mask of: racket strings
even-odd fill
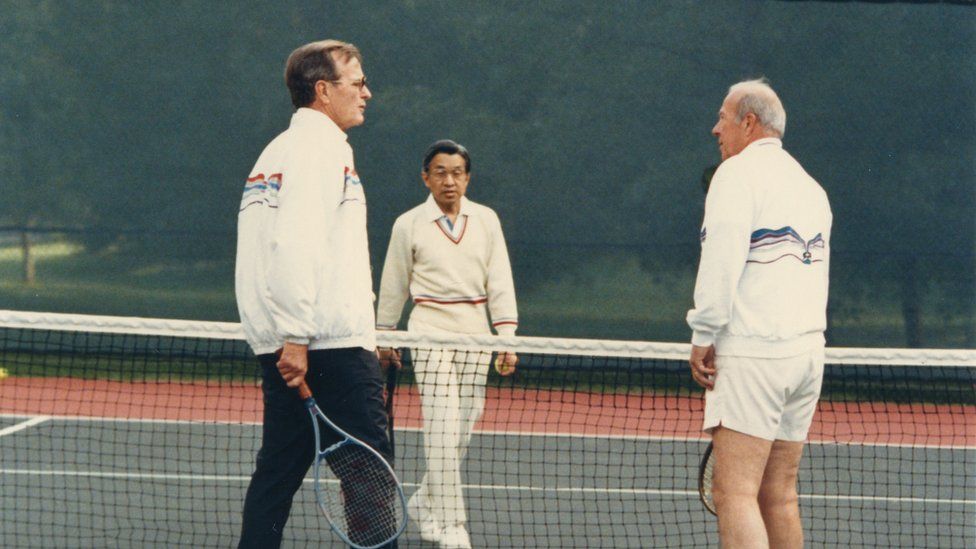
[[[699,491],[702,503],[711,514],[715,515],[718,512],[714,502],[713,493],[713,486],[714,464],[715,460],[711,444],[706,451],[700,466],[699,485]]]
[[[324,455],[324,459],[328,466],[319,469],[324,511],[349,538],[354,543],[364,546],[376,545],[389,540],[399,531],[404,519],[404,512],[395,476],[377,455],[357,444],[345,444]]]

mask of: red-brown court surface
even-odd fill
[[[245,423],[260,423],[262,411],[260,388],[254,384],[149,381],[133,382],[76,379],[64,377],[12,377],[0,380],[0,414],[123,419]],[[475,430],[492,432],[694,439],[705,438],[701,431],[702,397],[683,397],[648,394],[604,394],[543,389],[502,389],[487,387],[485,411]],[[849,443],[976,447],[976,406],[866,402],[825,402],[821,402],[810,433],[810,440]],[[415,388],[401,388],[395,395],[395,420],[398,428],[419,428],[421,424],[420,400]]]

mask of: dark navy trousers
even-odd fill
[[[264,406],[262,445],[257,455],[256,466],[245,498],[240,549],[271,549],[279,547],[295,494],[301,486],[314,457],[314,433],[309,415],[295,389],[288,388],[276,367],[278,357],[274,353],[257,356],[263,371],[262,387]],[[385,406],[383,376],[375,352],[359,348],[309,351],[306,380],[318,405],[331,420],[351,435],[367,443],[393,464],[393,449],[387,433],[388,418]],[[324,448],[338,441],[340,437],[325,427],[321,432]],[[396,540],[386,547],[396,549]]]

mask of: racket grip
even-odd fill
[[[312,397],[312,393],[306,382],[303,380],[297,389],[299,397],[304,401]]]

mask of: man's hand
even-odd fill
[[[716,373],[715,362],[715,352],[714,345],[703,347],[692,345],[692,350],[689,362],[693,379],[701,386],[707,390],[711,390],[714,386],[714,378]]]
[[[508,376],[514,373],[519,360],[517,355],[513,352],[499,352],[494,363],[496,371],[502,376]]]
[[[278,370],[288,387],[297,388],[304,380],[308,366],[308,346],[304,345],[286,342],[281,350],[277,364]]]
[[[384,371],[388,371],[388,369],[391,365],[398,369],[402,369],[402,366],[400,354],[398,350],[393,348],[377,348],[377,355],[381,366]]]

